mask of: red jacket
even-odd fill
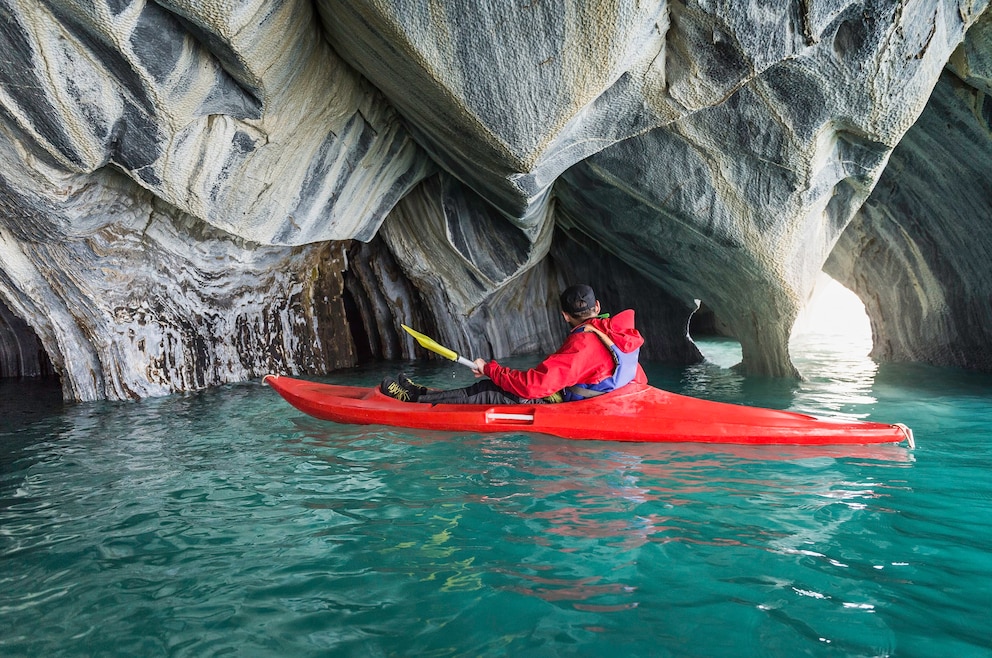
[[[543,398],[574,384],[596,384],[613,374],[615,366],[612,354],[595,333],[589,332],[570,333],[560,348],[535,367],[524,372],[499,365],[495,360],[485,364],[484,374],[502,389],[526,399]],[[634,310],[626,310],[610,318],[593,318],[582,324],[590,324],[605,333],[621,351],[628,352],[640,347],[645,341],[634,327]],[[647,383],[647,378],[639,364],[634,382]]]

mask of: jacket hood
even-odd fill
[[[634,325],[634,310],[628,309],[608,318],[594,318],[586,323],[604,332],[616,345],[622,352],[628,353],[644,345],[644,339]]]

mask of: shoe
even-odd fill
[[[429,392],[430,388],[417,384],[402,372],[398,374],[397,379],[401,386],[409,391],[414,393],[418,396],[423,395]]]
[[[380,385],[380,391],[385,395],[403,402],[415,402],[419,395],[415,392],[408,389],[395,379],[390,377],[385,377]]]

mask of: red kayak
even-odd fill
[[[637,442],[695,442],[762,445],[859,445],[907,442],[913,448],[913,434],[906,425],[822,418],[791,412],[709,401],[675,394],[646,385],[632,383],[615,391],[586,400],[556,404],[522,405],[423,404],[399,401],[384,395],[378,389],[315,383],[277,375],[267,375],[263,380],[300,411],[320,419],[349,424],[375,424],[443,431],[490,432],[522,431],[543,433],[570,439],[590,439]]]

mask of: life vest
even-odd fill
[[[637,373],[639,347],[628,353],[622,351],[600,331],[594,329],[590,332],[595,334],[609,351],[613,359],[615,367],[612,375],[595,384],[579,384],[567,387],[562,392],[564,401],[575,401],[597,396],[617,389],[633,381]],[[573,333],[586,331],[586,324],[575,329]]]

